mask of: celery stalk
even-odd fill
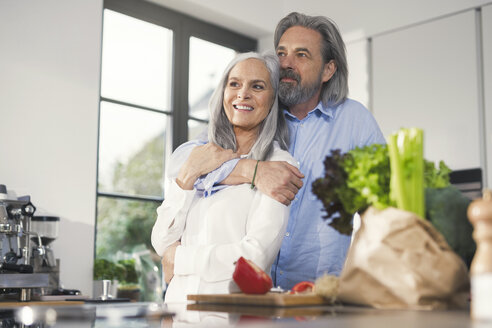
[[[423,219],[425,215],[424,182],[423,169],[424,171],[423,146],[423,133],[421,129],[413,128],[408,129],[402,129],[391,135],[388,140],[388,146],[390,158],[391,177],[390,182],[390,199],[395,202],[398,208],[413,212]]]

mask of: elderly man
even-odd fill
[[[279,97],[289,130],[290,138],[289,151],[300,164],[300,171],[285,162],[260,162],[257,167],[255,185],[259,190],[286,205],[291,204],[289,221],[280,251],[273,265],[271,274],[275,285],[287,289],[301,281],[312,281],[325,273],[337,275],[341,272],[351,237],[342,235],[329,226],[323,218],[322,204],[311,191],[312,182],[324,173],[323,161],[332,149],[340,149],[344,152],[375,143],[385,143],[384,137],[371,113],[361,104],[348,98],[348,70],[344,43],[335,24],[326,17],[290,13],[278,23],[274,37],[274,45],[281,64]],[[251,183],[257,162],[245,159],[236,160],[227,163],[195,185],[210,194],[228,184]],[[168,248],[163,259],[165,278],[168,282],[173,276],[173,257],[178,243]],[[184,148],[181,153],[184,159],[190,154]]]

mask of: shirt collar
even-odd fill
[[[310,111],[306,117],[307,117],[313,113],[318,112],[323,115],[327,116],[329,119],[333,119],[335,110],[336,110],[336,106],[324,106],[321,100],[314,109]],[[287,117],[292,117],[290,118],[298,119],[286,109],[283,109],[284,113]]]

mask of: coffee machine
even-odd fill
[[[58,221],[52,217],[36,219],[34,215],[36,208],[31,202],[30,196],[17,197],[13,192],[7,192],[6,186],[0,184],[0,300],[6,300],[17,299],[21,301],[27,301],[31,300],[33,292],[43,293],[59,287],[59,261],[54,259],[53,253],[47,244],[56,238]]]

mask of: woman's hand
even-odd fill
[[[180,170],[176,181],[181,188],[187,190],[192,190],[195,182],[200,176],[208,173],[216,169],[224,163],[232,159],[240,157],[239,155],[231,150],[227,150],[213,143],[208,143],[204,145],[195,147],[185,163]]]
[[[164,278],[166,284],[169,284],[174,275],[174,262],[175,257],[176,249],[179,245],[181,245],[180,241],[176,241],[167,248],[164,253],[161,261],[163,270]]]

